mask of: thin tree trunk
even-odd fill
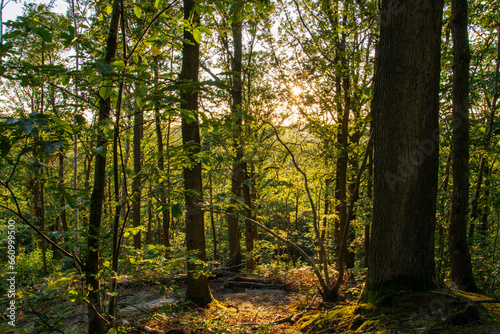
[[[249,221],[245,220],[245,240],[247,253],[246,256],[246,269],[250,271],[254,271],[256,269],[256,265],[254,256],[253,252],[254,252],[255,227]],[[245,210],[245,217],[252,219],[252,210],[251,187],[248,186],[248,184],[243,184],[243,192],[246,209]],[[252,183],[253,183],[253,179],[250,179]],[[245,175],[248,176],[246,172]]]
[[[364,231],[364,246],[365,250],[364,259],[364,267],[368,269],[368,260],[370,252],[370,228],[371,214],[370,218],[366,224],[365,222]],[[372,197],[373,173],[373,147],[369,150],[368,163],[368,169],[367,192],[367,196],[371,201]],[[372,128],[372,126],[369,127]]]
[[[488,127],[484,141],[485,150],[489,147],[491,137],[495,128],[494,123],[498,99],[500,95],[498,89],[500,66],[500,13],[499,15],[497,25],[498,36],[497,37],[497,51],[495,72],[494,76],[493,99],[490,105],[489,104],[490,112],[488,123]],[[473,240],[475,225],[475,221],[478,215],[478,205],[484,169],[487,164],[485,155],[481,156],[480,165],[478,172],[474,194],[471,205],[471,223],[469,227],[469,239]]]
[[[60,206],[62,210],[61,214],[60,215],[61,223],[63,232],[68,232],[67,211],[65,207],[66,203],[64,195],[60,194]],[[59,182],[62,188],[65,186],[64,173],[64,152],[60,148],[59,155]],[[66,242],[68,239],[66,236],[64,239]]]
[[[204,220],[204,213],[201,206],[203,202],[202,165],[196,157],[200,151],[200,134],[198,120],[198,86],[193,86],[198,84],[199,66],[199,45],[189,31],[185,28],[182,56],[182,70],[179,78],[181,82],[190,82],[181,89],[180,96],[182,100],[180,108],[193,113],[194,119],[189,121],[183,116],[181,122],[183,146],[190,162],[189,166],[183,168],[186,214],[186,246],[188,251],[196,252],[198,259],[202,261],[206,261],[206,254]],[[186,299],[196,304],[207,305],[212,299],[207,277],[202,274],[195,273],[197,267],[196,263],[188,262],[187,266],[188,272]],[[199,24],[200,18],[195,8],[195,2],[191,0],[184,0],[184,19],[190,21],[194,24]]]
[[[163,138],[161,121],[160,114],[160,108],[159,104],[155,104],[155,127],[157,140],[158,158],[158,168],[161,173],[167,173],[167,185],[169,188],[170,177],[170,173],[169,168],[165,172],[165,162],[163,142]],[[167,209],[162,210],[162,225],[163,245],[168,248],[170,245],[170,241],[169,237],[170,231],[170,207],[167,206]],[[162,205],[167,205],[167,192],[165,183],[160,184],[160,200]],[[167,158],[169,157],[168,153],[170,141],[170,135],[171,117],[169,114],[167,129]],[[157,83],[158,77],[158,65],[155,65],[155,80]]]
[[[487,246],[488,225],[489,227],[488,220],[490,209],[489,197],[490,195],[490,180],[489,178],[490,170],[488,165],[486,165],[484,170],[485,178],[485,189],[483,198],[483,202],[481,228],[480,232],[481,240],[482,245]]]
[[[78,187],[78,137],[77,133],[74,134],[73,153],[73,177],[72,181],[75,192]],[[75,71],[78,72],[79,70],[80,53],[79,46],[79,41],[77,37],[75,43]],[[78,28],[76,17],[76,13],[75,0],[71,0],[71,10],[73,18],[73,27],[75,27],[75,36],[79,35],[78,34]],[[77,124],[76,115],[78,115],[78,83],[75,79],[74,86],[75,102],[74,110],[75,120],[75,124]],[[73,225],[75,230],[79,230],[79,216],[78,205],[75,205],[73,211],[73,218],[74,220]],[[75,233],[75,241],[78,242],[79,238],[79,233]]]
[[[135,176],[132,183],[133,194],[134,200],[132,206],[132,219],[134,228],[139,228],[141,225],[141,206],[142,188],[141,184],[142,154],[141,145],[143,133],[143,112],[142,108],[138,108],[135,112],[134,117],[133,139],[134,169]],[[142,243],[141,236],[142,234],[140,230],[134,235],[134,248],[140,249]]]
[[[101,334],[103,331],[103,326],[100,313],[101,313],[100,283],[98,278],[99,270],[100,239],[101,219],[106,181],[106,156],[105,152],[97,155],[95,159],[94,178],[94,182],[93,189],[90,200],[90,206],[87,242],[86,281],[89,288],[88,321],[88,334]],[[120,17],[120,0],[114,0],[105,52],[105,62],[110,63],[116,56],[117,41]],[[99,98],[99,110],[98,125],[98,131],[96,148],[104,148],[107,144],[107,139],[104,137],[102,125],[106,120],[110,118],[111,104],[111,99],[108,97],[107,99]]]
[[[214,260],[218,260],[217,239],[217,233],[215,224],[214,213],[211,209],[210,214],[210,218],[212,231],[213,243],[213,258]],[[209,185],[210,207],[212,208],[213,204],[213,176],[212,172],[209,172]]]
[[[231,106],[231,120],[234,125],[233,130],[233,149],[235,153],[233,160],[231,183],[231,191],[233,195],[230,201],[231,206],[241,203],[242,191],[242,186],[245,176],[246,163],[244,160],[244,155],[242,139],[242,119],[241,115],[243,106],[242,87],[242,22],[237,17],[240,13],[241,2],[237,2],[234,9],[235,17],[231,26],[233,38],[233,51],[231,68],[233,72],[231,94],[232,99]],[[228,219],[229,257],[227,265],[232,266],[240,264],[242,256],[240,243],[239,222],[237,215],[230,215]]]
[[[462,290],[471,291],[477,290],[473,275],[470,255],[467,240],[467,226],[469,202],[469,75],[470,55],[467,26],[468,17],[467,10],[467,0],[452,0],[452,7],[453,65],[453,124],[452,167],[453,181],[451,211],[449,231],[450,273],[451,280]]]

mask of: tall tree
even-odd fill
[[[409,0],[396,6],[390,1],[381,1],[380,39],[377,48],[377,59],[372,106],[374,133],[374,186],[373,217],[367,278],[364,299],[375,299],[384,292],[404,289],[425,291],[435,286],[434,236],[438,169],[440,49],[443,0]]]
[[[231,188],[232,196],[230,202],[231,205],[235,205],[240,202],[242,194],[242,187],[245,177],[246,162],[244,160],[244,153],[242,139],[242,109],[243,104],[242,85],[242,28],[241,11],[242,1],[237,1],[232,8],[233,20],[231,26],[233,41],[233,53],[231,59],[232,80],[231,95],[231,122],[233,125],[233,141],[232,146],[234,155],[233,160],[231,182]],[[239,226],[239,220],[237,215],[229,215],[228,220],[229,256],[228,265],[240,265],[242,257],[241,252]]]
[[[106,182],[106,152],[105,147],[108,142],[103,133],[104,126],[104,122],[110,118],[111,104],[111,97],[100,96],[99,101],[98,130],[96,147],[101,149],[101,153],[97,155],[95,159],[94,180],[90,203],[87,243],[86,276],[86,280],[89,290],[88,301],[89,299],[88,310],[88,334],[99,334],[103,332],[103,326],[100,313],[101,309],[100,284],[98,276],[99,270],[100,236],[101,220]],[[119,0],[115,0],[113,4],[108,35],[106,43],[106,47],[104,61],[109,64],[116,56],[118,33],[121,13]],[[103,84],[103,91],[109,89],[105,85],[111,85],[105,81]]]
[[[477,290],[472,270],[471,259],[468,247],[467,230],[469,199],[469,80],[470,52],[468,36],[468,0],[453,0],[451,9],[452,21],[451,27],[453,42],[453,128],[452,151],[453,184],[449,234],[450,272],[451,279],[461,290],[472,291]]]
[[[180,106],[183,112],[181,124],[184,151],[188,154],[189,165],[183,168],[186,214],[185,220],[186,224],[186,244],[187,250],[196,252],[198,259],[206,261],[206,254],[204,220],[204,213],[201,205],[203,201],[202,194],[202,166],[197,156],[200,152],[200,133],[198,119],[199,59],[199,44],[189,30],[185,27],[182,55],[182,67],[179,79],[184,86],[181,90],[180,97],[182,101]],[[196,273],[197,265],[192,261],[187,264],[188,275],[186,299],[200,305],[205,305],[211,302],[211,294],[207,277]],[[191,0],[184,0],[184,19],[190,21],[195,27],[200,21],[200,17],[195,8],[195,2]]]

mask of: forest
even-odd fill
[[[500,4],[493,0],[153,0],[65,0],[65,13],[55,12],[55,1],[24,4],[21,16],[4,22],[1,15],[10,1],[0,1],[0,333],[173,333],[500,333],[500,118],[499,114]]]

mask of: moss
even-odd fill
[[[490,328],[498,328],[500,319],[500,304],[482,304],[481,323],[473,326],[468,325],[461,327],[451,326],[446,320],[458,313],[463,311],[465,306],[463,302],[469,299],[487,299],[488,297],[469,293],[444,291],[440,292],[415,292],[399,291],[386,298],[378,298],[377,303],[344,304],[335,306],[333,309],[315,312],[304,318],[301,324],[301,329],[306,333],[312,333],[331,328],[332,332],[347,333],[357,333],[361,332],[376,333],[385,333],[393,331],[404,333],[415,332],[415,328],[424,333],[429,332],[449,333],[454,334],[458,332],[462,333],[487,333]],[[481,332],[482,328],[486,331]]]
[[[386,332],[385,328],[384,330],[380,329],[381,325],[381,324],[380,320],[367,320],[357,329],[360,331],[368,332],[373,333],[384,333]],[[377,329],[377,328],[379,328],[378,332]]]
[[[407,291],[414,292],[423,292],[432,290],[438,287],[437,283],[433,281],[422,282],[411,277],[401,276],[388,281],[383,284],[373,285],[366,283],[360,297],[361,302],[370,303],[377,305],[391,304],[392,298],[402,292],[406,293]]]

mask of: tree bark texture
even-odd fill
[[[185,218],[186,224],[186,246],[188,251],[195,251],[200,260],[205,261],[206,257],[204,221],[204,213],[201,207],[203,201],[202,194],[202,166],[197,157],[200,151],[200,134],[198,120],[198,86],[199,64],[199,45],[188,30],[184,30],[184,39],[191,43],[183,42],[181,80],[185,85],[180,94],[182,100],[181,109],[194,113],[195,120],[188,120],[183,116],[181,126],[183,147],[189,158],[190,166],[183,169],[186,214]],[[200,305],[205,305],[211,302],[211,294],[206,276],[202,275],[197,276],[194,272],[198,267],[195,263],[187,263],[188,273],[186,299]],[[199,16],[195,11],[195,4],[193,0],[184,0],[184,18],[189,21],[192,16],[192,23],[199,23]]]
[[[374,95],[372,104],[374,132],[374,205],[367,280],[364,298],[372,299],[386,292],[403,290],[423,291],[435,287],[434,237],[439,150],[439,96],[441,28],[443,0],[411,0],[402,2],[382,1],[380,37],[377,53],[378,60],[374,82]]]
[[[467,26],[467,0],[452,0],[452,15],[453,19],[451,27],[453,42],[453,124],[452,167],[453,182],[448,246],[450,255],[450,278],[461,290],[472,291],[477,290],[472,270],[471,259],[468,247],[467,231],[469,200],[469,79],[470,53]]]
[[[231,186],[232,197],[230,201],[231,206],[241,203],[242,191],[242,185],[245,179],[246,162],[244,160],[244,153],[242,139],[242,124],[241,109],[243,100],[242,93],[242,81],[241,77],[242,65],[242,21],[235,18],[231,26],[233,38],[233,51],[231,68],[234,73],[232,76],[232,82],[231,95],[232,99],[231,106],[231,122],[233,126],[233,144],[232,146],[234,153],[232,169]],[[229,215],[228,220],[229,256],[227,265],[232,266],[239,265],[242,259],[240,242],[239,221],[237,215]],[[240,12],[235,8],[235,13]],[[239,7],[239,4],[234,5]]]

